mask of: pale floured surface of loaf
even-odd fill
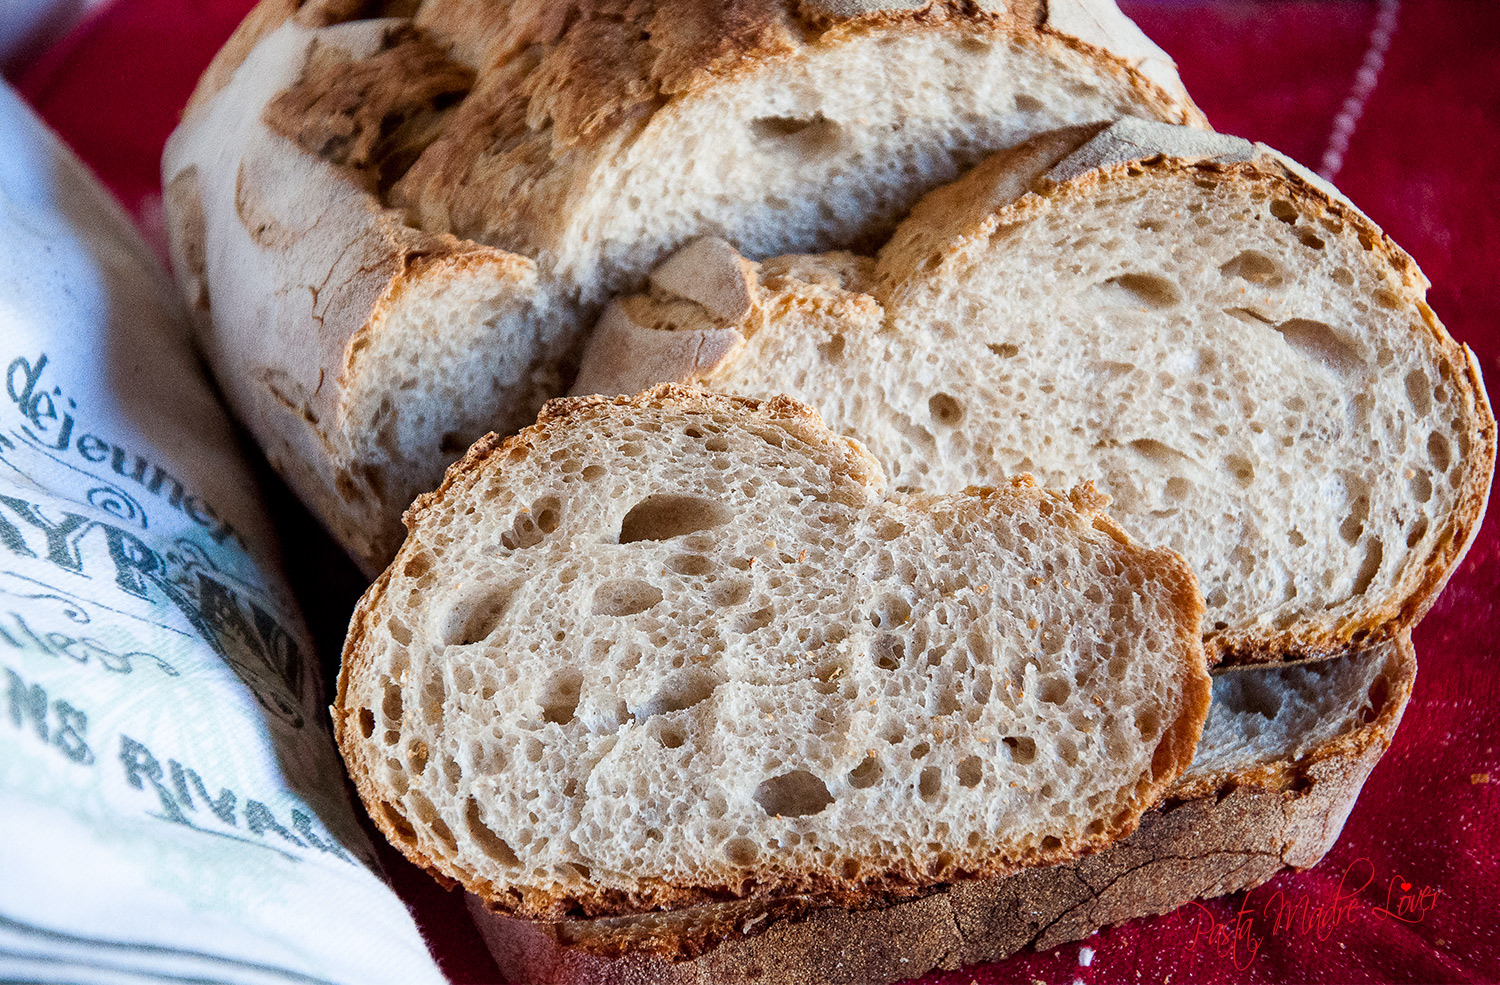
[[[1048,949],[1127,919],[1167,912],[1191,900],[1254,888],[1287,866],[1305,868],[1315,864],[1334,843],[1369,771],[1390,743],[1411,692],[1417,661],[1405,637],[1317,663],[1221,673],[1215,677],[1213,702],[1194,764],[1130,837],[1098,853],[1055,866],[950,886],[916,900],[851,912],[819,906],[817,900],[744,901],[629,917],[544,923],[490,914],[471,896],[471,912],[509,980],[542,983],[663,984],[755,982],[773,985],[876,985],[1009,956],[1027,948]],[[1256,681],[1256,693],[1303,700],[1319,717],[1288,719],[1262,697],[1247,697],[1246,681]]]
[[[297,492],[372,575],[400,544],[399,512],[481,433],[516,431],[568,383],[580,338],[609,293],[636,288],[651,266],[693,235],[718,233],[752,256],[827,248],[881,236],[920,195],[989,151],[1059,125],[1129,115],[1200,124],[1167,58],[1106,0],[993,5],[676,1],[623,6],[430,0],[415,5],[265,0],[209,69],[164,157],[163,175],[174,268],[205,330],[205,348],[232,404]]]
[[[411,534],[395,562],[362,602],[351,627],[335,715],[341,746],[373,818],[408,855],[510,911],[532,916],[631,912],[717,900],[817,893],[853,900],[909,894],[931,884],[1069,858],[1122,836],[1189,761],[1207,705],[1196,584],[1175,554],[1139,548],[1114,527],[1085,488],[1067,497],[1023,483],[948,497],[881,497],[879,467],[855,444],[831,434],[807,408],[783,398],[764,404],[667,387],[631,399],[558,401],[516,439],[483,442],[410,512]]]
[[[987,161],[964,179],[928,195],[875,260],[846,254],[781,257],[751,267],[756,299],[741,318],[729,322],[668,285],[608,308],[585,359],[576,391],[617,392],[671,378],[743,395],[787,392],[817,407],[834,429],[858,437],[887,468],[893,486],[943,492],[1024,472],[1055,486],[1090,480],[1112,498],[1111,513],[1134,537],[1174,547],[1192,563],[1206,594],[1209,652],[1251,662],[1322,654],[1414,624],[1460,560],[1481,519],[1495,460],[1495,426],[1472,354],[1451,339],[1423,300],[1426,283],[1413,263],[1359,213],[1304,181],[1278,154],[1232,138],[1128,120],[1093,136],[1088,128],[1061,132]]]

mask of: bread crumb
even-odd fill
[[[1472,785],[1482,785],[1490,783],[1490,774],[1486,772],[1471,774],[1470,781]]]
[[[1080,966],[1087,967],[1092,964],[1095,956],[1095,950],[1089,947],[1081,947],[1077,958]]]

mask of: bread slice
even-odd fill
[[[899,898],[938,883],[1060,861],[1121,838],[1190,762],[1210,698],[1200,641],[1198,587],[1177,555],[1139,547],[1114,526],[1087,487],[1064,497],[1023,480],[953,496],[882,496],[880,467],[855,443],[830,433],[811,410],[784,397],[763,403],[668,386],[632,398],[556,400],[518,437],[484,440],[407,514],[411,533],[394,563],[363,598],[350,625],[335,715],[339,745],[372,818],[407,856],[507,911],[530,917],[615,915],[732,900],[811,895],[842,902]]]
[[[547,985],[651,983],[655,985],[841,985],[877,985],[1007,957],[1028,948],[1046,950],[1135,917],[1168,912],[1189,901],[1253,888],[1288,866],[1300,869],[1316,864],[1336,840],[1366,778],[1391,741],[1411,691],[1417,664],[1407,636],[1312,664],[1226,671],[1215,676],[1209,717],[1193,763],[1163,802],[1146,813],[1135,834],[1102,851],[1071,862],[994,879],[950,885],[916,899],[864,910],[818,908],[811,900],[733,902],[644,916],[546,923],[492,913],[471,895],[470,908],[506,980]]]
[[[753,256],[830,248],[881,237],[920,195],[988,152],[1060,125],[1128,114],[1201,125],[1167,58],[1107,0],[923,0],[654,0],[626,5],[434,0],[406,3],[264,0],[210,68],[164,154],[163,179],[174,269],[202,324],[205,350],[230,402],[291,486],[373,576],[401,543],[400,512],[482,433],[518,430],[569,383],[580,337],[611,293],[637,289],[652,265],[693,236],[715,232]]]
[[[786,256],[751,265],[722,242],[698,242],[657,269],[652,292],[608,308],[586,356],[575,392],[626,392],[667,379],[750,396],[785,392],[816,407],[834,429],[863,440],[899,488],[946,492],[1027,472],[1051,487],[1090,481],[1112,498],[1111,513],[1132,535],[1182,552],[1194,567],[1207,598],[1206,641],[1210,656],[1252,662],[1319,656],[1361,641],[1388,638],[1416,622],[1456,568],[1479,526],[1494,469],[1496,427],[1473,354],[1450,337],[1424,300],[1427,283],[1410,258],[1336,193],[1273,150],[1229,137],[1128,119],[1110,126],[1062,130],[991,158],[962,179],[927,196],[875,259],[853,255]]]

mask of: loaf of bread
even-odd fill
[[[816,407],[835,430],[858,437],[886,468],[895,487],[945,492],[1026,472],[1057,488],[1090,481],[1112,498],[1111,515],[1144,543],[1169,545],[1190,560],[1206,595],[1205,637],[1211,658],[1253,662],[1318,656],[1364,641],[1390,638],[1418,620],[1461,560],[1483,515],[1494,466],[1497,433],[1474,356],[1450,337],[1424,300],[1427,283],[1410,258],[1325,184],[1265,146],[1192,129],[1128,120],[1055,132],[992,157],[962,179],[927,196],[874,259],[846,253],[782,257],[751,265],[720,240],[695,242],[656,270],[651,293],[611,305],[593,338],[574,392],[626,393],[666,379],[744,395],[787,393]]]
[[[407,856],[510,913],[533,918],[619,915],[732,900],[814,896],[854,906],[909,896],[938,884],[1070,859],[1122,837],[1190,762],[1209,703],[1196,582],[1176,554],[1137,546],[1104,515],[1088,487],[1063,496],[1023,480],[949,496],[882,496],[881,468],[855,443],[832,434],[809,409],[785,397],[764,403],[665,385],[632,398],[556,400],[518,437],[482,441],[408,512],[409,536],[393,564],[362,599],[351,625],[334,713],[339,744],[373,820]]]
[[[1215,677],[1209,716],[1192,765],[1161,804],[1146,813],[1136,833],[1104,850],[1070,862],[994,879],[955,883],[910,900],[854,911],[821,907],[815,899],[731,902],[639,916],[541,923],[491,912],[471,895],[470,909],[506,979],[538,985],[878,985],[1010,956],[1028,947],[1043,951],[1135,917],[1169,912],[1187,902],[1253,888],[1286,867],[1309,868],[1334,844],[1367,776],[1392,740],[1410,694],[1417,667],[1409,637],[1405,636],[1317,663],[1222,672]]]
[[[373,576],[401,543],[400,512],[482,433],[516,431],[569,385],[581,335],[613,292],[638,289],[651,266],[692,237],[713,232],[755,257],[878,241],[920,195],[986,154],[1057,126],[1128,115],[1201,125],[1166,56],[1107,0],[654,0],[632,4],[424,0],[414,3],[263,0],[208,70],[164,156],[163,179],[174,269],[202,326],[203,346],[228,400],[288,483]]]

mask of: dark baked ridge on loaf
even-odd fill
[[[724,244],[700,240],[653,273],[653,293],[611,305],[592,340],[575,391],[617,393],[671,379],[747,396],[785,392],[816,407],[834,429],[863,441],[899,487],[945,492],[1026,472],[1054,488],[1089,480],[1112,499],[1110,513],[1134,536],[1179,550],[1192,564],[1206,595],[1206,648],[1229,662],[1265,662],[1325,655],[1414,626],[1456,568],[1479,526],[1494,469],[1496,431],[1475,358],[1449,336],[1424,300],[1427,282],[1410,258],[1337,193],[1268,147],[1199,131],[1128,119],[1109,126],[1061,130],[989,159],[967,176],[926,196],[875,259],[844,253],[745,262]]]
[[[943,888],[917,899],[855,912],[818,908],[816,900],[735,903],[639,917],[542,923],[488,913],[471,895],[471,910],[507,980],[546,985],[731,985],[881,985],[945,969],[1002,959],[1029,947],[1043,951],[1135,917],[1168,912],[1189,901],[1253,888],[1288,866],[1301,869],[1315,865],[1335,841],[1367,775],[1393,739],[1411,691],[1417,664],[1408,638],[1403,638],[1313,664],[1221,672],[1214,679],[1214,699],[1194,763],[1132,836],[1100,852],[1057,866]]]
[[[562,3],[443,0],[387,4],[264,0],[208,70],[164,156],[163,177],[174,268],[205,332],[205,349],[231,403],[297,493],[373,576],[401,542],[400,512],[482,433],[516,431],[568,384],[581,336],[611,293],[637,289],[650,266],[695,234],[724,234],[750,255],[830,248],[878,239],[921,194],[987,153],[1056,126],[1129,114],[1202,125],[1167,57],[1107,0],[1011,0],[1007,3],[765,0]]]
[[[556,400],[518,437],[483,441],[409,512],[410,534],[395,562],[364,597],[351,624],[335,714],[339,743],[371,815],[394,843],[420,864],[523,916],[606,915],[730,900],[812,894],[847,903],[898,898],[936,883],[1064,860],[1122,837],[1189,762],[1208,703],[1196,584],[1178,556],[1137,546],[1104,515],[1086,487],[1064,497],[1017,479],[1003,488],[943,496],[881,496],[880,467],[855,443],[832,434],[808,408],[782,397],[763,403],[668,386],[632,398]]]

